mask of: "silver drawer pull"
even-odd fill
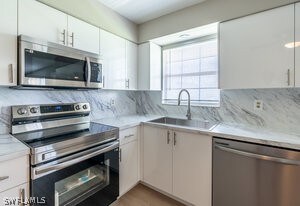
[[[288,69],[287,76],[287,82],[288,86],[291,86],[291,74],[290,69]]]
[[[134,134],[129,134],[131,135],[124,136],[124,138],[129,138],[134,136]]]
[[[1,181],[5,180],[9,178],[9,176],[2,176],[4,177],[0,177],[0,181]]]
[[[9,81],[10,83],[14,83],[14,69],[13,64],[9,64]]]

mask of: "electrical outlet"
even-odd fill
[[[258,111],[262,111],[263,109],[263,101],[261,100],[255,100],[254,103],[254,110]]]
[[[115,101],[112,97],[110,100],[110,106],[114,106],[115,105]]]

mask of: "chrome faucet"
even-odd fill
[[[190,98],[190,93],[187,91],[189,90],[183,89],[179,92],[178,101],[178,106],[180,106],[181,100],[181,96],[182,92],[186,92],[188,96],[188,108],[186,116],[188,120],[191,120],[191,113]]]

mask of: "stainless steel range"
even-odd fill
[[[31,153],[31,174],[30,195],[36,199],[45,200],[45,203],[36,203],[31,205],[47,205],[51,206],[72,205],[86,205],[90,206],[95,205],[100,206],[108,205],[117,199],[119,195],[119,133],[118,128],[90,122],[90,105],[87,103],[76,103],[74,104],[36,105],[24,105],[12,107],[12,135],[30,147]]]

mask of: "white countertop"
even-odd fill
[[[146,122],[155,119],[159,118],[162,116],[154,115],[128,115],[124,116],[121,116],[109,118],[105,118],[91,121],[98,123],[112,126],[117,127],[121,130],[128,129],[126,128],[134,127],[139,125],[143,122]]]
[[[248,142],[294,149],[300,150],[300,135],[295,134],[295,135],[276,132],[271,131],[266,129],[252,127],[240,125],[231,125],[223,123],[218,124],[215,128],[210,131],[196,128],[185,127],[173,125],[165,125],[157,123],[149,123],[148,121],[162,117],[158,115],[126,115],[128,116],[123,116],[94,120],[93,122],[104,124],[117,127],[122,130],[140,125],[142,123],[150,125],[155,125],[159,127],[174,129],[183,131],[188,132],[192,132],[204,134],[228,139],[244,141]],[[30,154],[30,149],[26,145],[22,143],[18,140],[10,135],[0,135],[0,161],[3,161],[11,159]]]
[[[229,139],[237,140],[255,143],[274,146],[287,148],[300,150],[300,133],[299,135],[295,134],[295,135],[277,132],[274,132],[266,129],[237,125],[230,125],[222,123],[215,127],[210,133],[214,136],[221,137]]]
[[[194,132],[228,139],[244,141],[248,142],[261,144],[274,146],[287,148],[300,150],[300,135],[287,134],[283,133],[275,132],[265,129],[241,125],[233,125],[222,123],[219,124],[214,128],[210,131],[201,129],[172,125],[165,125],[157,123],[149,123],[148,121],[162,117],[157,115],[145,115],[147,116],[139,115],[129,115],[127,116],[123,116],[111,118],[107,118],[93,121],[99,123],[113,126],[117,127],[121,130],[140,125],[142,123],[150,125],[155,125],[161,127],[173,129],[180,130],[187,132]]]
[[[12,136],[10,135],[0,135],[0,162],[3,161],[5,161],[11,159],[17,158],[22,156],[27,155],[30,153],[30,149],[24,144]]]

